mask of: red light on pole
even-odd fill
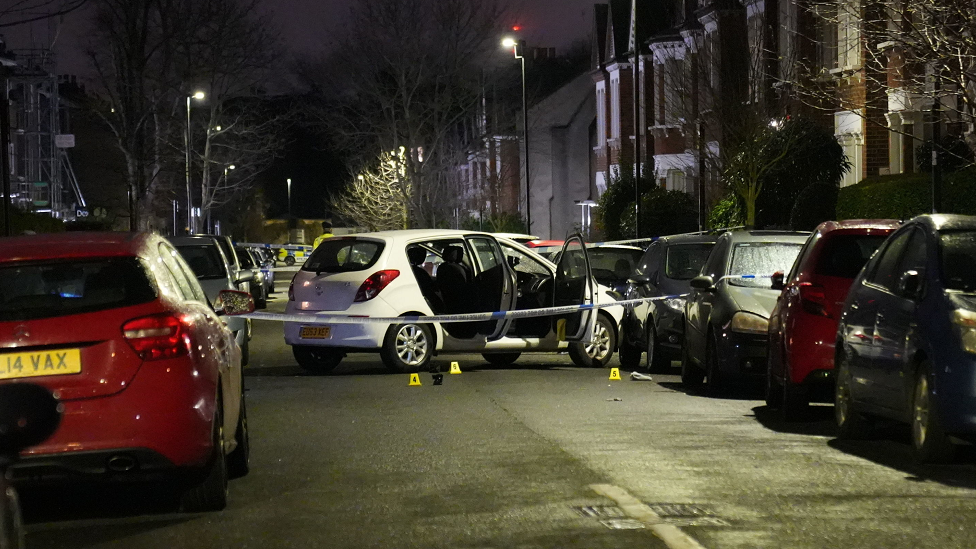
[[[512,28],[513,31],[517,32],[521,30],[521,26],[517,25],[516,25],[512,27]]]

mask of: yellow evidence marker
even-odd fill
[[[566,319],[557,319],[556,323],[557,341],[566,341]]]
[[[415,373],[411,373],[410,376],[409,386],[420,386],[422,385],[419,377],[419,374]]]
[[[449,374],[460,374],[462,373],[458,362],[452,362],[451,365]]]
[[[609,379],[610,380],[621,380],[621,379],[618,368],[611,368]]]

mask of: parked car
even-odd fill
[[[282,262],[287,266],[304,263],[313,251],[312,246],[300,244],[287,244],[278,249],[276,260]]]
[[[233,269],[217,237],[205,235],[169,236],[168,238],[184,258],[212,303],[216,302],[218,294],[223,290],[245,291],[253,277],[251,271],[241,271]],[[245,365],[249,362],[249,342],[251,335],[251,325],[248,319],[232,316],[225,321],[233,332],[242,353],[242,360]]]
[[[226,504],[228,478],[245,475],[249,468],[249,445],[242,379],[241,350],[218,314],[253,311],[246,293],[221,292],[216,313],[187,264],[171,244],[159,236],[146,233],[78,233],[0,238],[0,332],[8,335],[0,352],[0,383],[17,383],[28,379],[54,392],[64,410],[60,425],[49,439],[25,451],[15,467],[15,477],[27,481],[40,476],[100,482],[172,478],[185,488],[181,501],[184,511],[221,510]]]
[[[563,240],[533,240],[525,243],[525,246],[531,249],[540,256],[550,261],[554,259],[554,255],[558,253],[562,249],[564,242]]]
[[[690,280],[692,292],[687,300],[684,317],[684,340],[682,356],[682,382],[688,386],[699,386],[707,377],[709,393],[719,394],[729,381],[752,378],[759,379],[765,375],[767,358],[768,319],[779,292],[771,289],[769,277],[775,272],[790,270],[809,233],[766,231],[735,231],[725,233],[719,237],[702,269],[701,275]],[[758,278],[741,278],[754,275]]]
[[[250,248],[251,253],[255,258],[256,264],[259,265],[264,276],[266,295],[270,296],[271,294],[275,293],[275,259],[270,249],[266,248]]]
[[[780,409],[785,420],[794,420],[804,415],[813,395],[833,393],[834,342],[841,310],[851,284],[869,258],[900,223],[894,220],[852,220],[848,221],[828,221],[820,224],[809,237],[788,275],[778,272],[772,278],[772,289],[781,291],[769,319],[766,400],[768,406]]]
[[[623,295],[626,289],[630,276],[644,253],[643,249],[637,246],[610,244],[602,244],[600,245],[587,245],[587,253],[589,257],[593,274],[599,283]]]
[[[835,417],[840,438],[852,438],[868,434],[874,417],[883,417],[910,424],[913,453],[919,462],[949,461],[954,452],[953,438],[970,443],[976,442],[976,217],[953,215],[925,215],[912,219],[891,235],[864,267],[851,286],[841,314],[836,343]]]
[[[491,233],[495,236],[501,238],[505,238],[516,242],[523,245],[531,241],[538,240],[540,237],[532,235],[517,233]]]
[[[249,271],[252,277],[249,283],[250,292],[254,299],[256,308],[263,309],[267,307],[267,300],[266,285],[263,271],[250,251],[246,248],[237,246],[234,249],[240,264],[241,271]]]
[[[690,280],[699,274],[718,237],[714,235],[678,235],[661,237],[650,244],[638,263],[623,293],[625,299],[671,296],[682,296],[691,292]],[[642,353],[646,352],[646,362],[649,372],[659,372],[669,369],[673,360],[679,359],[683,340],[685,297],[672,297],[625,308],[619,355],[621,365],[628,368],[639,367]]]
[[[557,267],[516,242],[484,233],[447,230],[410,230],[359,234],[334,238],[323,242],[297,273],[289,289],[286,314],[313,315],[323,312],[364,317],[471,313],[614,301],[600,291],[590,272],[585,247],[578,236],[568,240],[563,262]],[[608,310],[587,310],[557,318],[504,319],[470,323],[339,323],[327,325],[286,321],[284,336],[300,366],[313,371],[330,371],[350,352],[379,352],[383,363],[393,372],[422,370],[436,351],[481,353],[492,364],[512,364],[522,352],[568,350],[575,363],[586,365],[607,364],[615,351],[618,322],[623,307],[612,307]],[[434,277],[422,265],[433,255],[440,261]]]

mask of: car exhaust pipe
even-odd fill
[[[136,468],[138,464],[135,458],[129,455],[121,454],[110,457],[107,461],[107,469],[114,472],[127,472]]]

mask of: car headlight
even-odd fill
[[[768,330],[768,319],[754,314],[740,311],[735,313],[730,324],[730,328],[733,332],[756,334],[766,334]]]
[[[671,309],[678,311],[683,311],[686,303],[686,299],[679,297],[675,298],[668,298],[663,300],[664,304]]]
[[[976,354],[976,312],[962,309],[956,309],[953,313],[953,322],[959,334],[963,350],[967,352]]]

